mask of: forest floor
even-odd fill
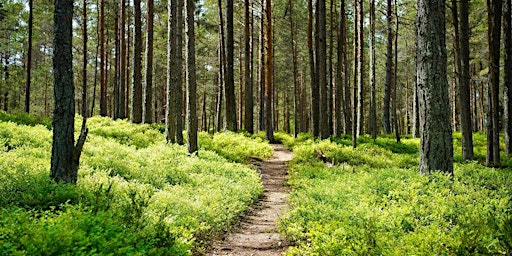
[[[287,173],[287,167],[286,163],[292,159],[293,153],[281,145],[272,145],[274,152],[273,156],[269,159],[260,163],[258,168],[261,172],[262,180],[264,187],[264,191],[260,200],[249,209],[245,215],[241,218],[239,226],[219,240],[214,242],[212,249],[207,255],[210,256],[231,255],[250,256],[264,256],[281,255],[286,250],[288,246],[284,238],[280,236],[276,227],[276,222],[283,210],[287,209],[287,199],[289,195],[289,189],[286,185]]]

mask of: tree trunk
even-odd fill
[[[154,123],[153,112],[153,31],[154,9],[154,0],[147,0],[146,5],[147,10],[146,25],[146,36],[145,69],[144,100],[143,119],[143,123]]]
[[[296,136],[301,132],[306,132],[302,120],[306,117],[302,115],[302,109],[303,107],[300,103],[300,90],[298,80],[298,72],[297,49],[295,41],[295,32],[296,34],[293,12],[294,14],[293,7],[293,0],[288,0],[289,11],[290,33],[291,49],[292,53],[293,73],[294,96],[293,100],[294,100],[293,106],[294,118],[294,136]]]
[[[345,4],[345,0],[341,0],[340,7],[338,34],[337,41],[338,41],[337,48],[337,65],[336,72],[335,107],[335,136],[341,136],[343,132],[347,133],[348,132],[347,128],[349,119],[348,110],[346,104],[346,98],[343,97],[345,93],[351,94],[345,90],[346,82],[346,52],[346,31]],[[342,129],[343,126],[346,129]]]
[[[167,9],[168,14],[167,25],[167,70],[166,93],[166,104],[165,119],[166,131],[165,131],[167,143],[176,143],[176,103],[175,105],[176,97],[176,85],[174,80],[174,76],[176,71],[176,39],[175,41],[176,33],[176,27],[177,25],[175,21],[176,17],[176,11],[177,5],[175,0],[168,0]]]
[[[504,122],[505,144],[505,149],[508,154],[512,154],[512,16],[511,18],[512,12],[512,4],[511,0],[505,0],[504,13],[503,12],[504,40],[504,47],[505,51],[504,58],[504,96],[505,118]]]
[[[87,31],[87,0],[83,0],[83,16],[82,14],[83,22],[83,40],[82,38],[83,43],[82,48],[83,46],[82,53],[83,56],[82,65],[82,117],[85,118],[88,116],[87,113],[87,96],[86,98],[87,92],[87,44],[88,40]],[[31,3],[34,0],[30,0]],[[28,109],[26,109],[26,110],[28,114]]]
[[[33,25],[33,0],[29,0],[29,9],[28,32],[28,38],[27,61],[26,72],[25,95],[25,100],[24,111],[27,113],[31,112],[30,111],[30,100],[31,84],[31,80],[32,58],[32,47]],[[86,12],[86,6],[84,3],[84,13],[87,13]],[[84,14],[85,18],[87,16]]]
[[[198,124],[196,109],[197,104],[196,101],[197,96],[196,93],[196,75],[195,52],[195,35],[194,24],[195,2],[194,0],[186,0],[186,4],[185,8],[186,14],[186,21],[185,25],[186,35],[186,73],[187,113],[187,149],[189,154],[197,154],[198,148],[197,134]]]
[[[115,72],[113,86],[113,99],[114,97],[113,105],[114,109],[113,114],[113,119],[115,120],[119,118],[119,86],[120,74],[119,76],[120,68],[120,30],[119,26],[120,21],[119,16],[119,6],[115,6],[114,9],[115,20],[114,22],[115,26],[114,30],[115,34]]]
[[[308,46],[309,60],[311,83],[311,103],[312,101],[311,110],[311,121],[312,125],[311,128],[313,137],[320,137],[320,107],[319,98],[320,96],[315,64],[315,54],[313,46],[313,9],[312,0],[308,0],[308,23],[307,34]]]
[[[226,104],[226,119],[227,129],[231,131],[237,131],[236,104],[235,96],[234,73],[234,29],[233,6],[233,0],[227,0],[226,3],[226,53],[227,63],[226,61],[227,68],[225,74],[225,78],[226,86],[225,84]]]
[[[245,51],[241,48],[243,47],[242,43],[244,39],[243,39],[242,35],[240,35],[239,40],[239,45],[238,68],[238,76],[239,80],[238,82],[239,86],[238,86],[237,115],[237,130],[239,130],[243,129],[244,122],[243,117],[243,113],[244,101],[243,99],[244,95],[243,91],[244,87],[244,70],[243,51]]]
[[[264,92],[265,104],[265,129],[266,137],[269,142],[274,142],[274,138],[272,120],[272,105],[273,83],[273,54],[272,21],[272,5],[271,0],[265,0],[265,31],[264,35],[265,47],[264,46],[265,52],[265,88]]]
[[[469,0],[461,0],[460,13],[460,61],[461,59],[459,82],[459,97],[460,117],[462,137],[462,153],[464,160],[470,161],[474,159],[473,144],[473,136],[471,107],[470,62],[470,55],[469,42],[470,38],[469,15]]]
[[[417,60],[417,76],[419,107],[420,131],[421,140],[420,147],[420,166],[419,170],[421,174],[428,174],[432,171],[436,170],[449,173],[453,173],[453,148],[452,133],[450,125],[450,110],[445,106],[449,106],[448,87],[448,82],[446,76],[446,65],[447,59],[445,49],[445,1],[439,0],[417,0],[417,32],[418,39],[416,48]]]
[[[497,166],[500,162],[499,139],[499,118],[498,114],[499,110],[499,80],[500,46],[502,7],[502,0],[487,0],[488,12],[488,34],[489,56],[489,95],[487,133],[487,147],[486,164],[489,166]]]
[[[359,16],[358,18],[359,13],[357,9],[359,4],[359,0],[354,0],[354,6],[353,4],[354,12],[354,36],[353,49],[354,47],[353,54],[354,58],[353,77],[353,91],[352,98],[353,96],[352,115],[352,144],[353,148],[357,148],[357,140],[358,134],[357,123],[358,125],[357,116],[357,108],[356,104],[358,104],[358,95],[357,90],[358,80],[359,76],[357,74],[359,61],[358,63],[359,50],[358,45],[359,47],[358,39],[359,41]]]
[[[266,120],[265,113],[265,84],[265,49],[264,45],[265,25],[265,17],[264,19],[265,7],[264,0],[262,0],[261,7],[261,13],[262,15],[260,19],[260,24],[259,47],[260,56],[259,63],[259,100],[260,100],[259,104],[260,108],[259,123],[259,131],[265,131],[265,118]]]
[[[184,24],[183,14],[184,0],[177,0],[176,15],[175,14],[176,32],[176,37],[175,35],[176,45],[175,55],[176,66],[174,70],[175,74],[173,76],[174,79],[176,96],[175,95],[176,115],[176,142],[180,145],[184,145],[183,131],[184,129],[183,118],[184,118],[183,95],[183,63],[182,59],[183,45],[183,22]]]
[[[133,123],[142,123],[142,104],[143,106],[142,97],[142,69],[141,65],[142,53],[142,39],[141,8],[141,4],[140,0],[134,0],[134,32],[133,67],[133,82],[132,91],[131,114],[130,118]]]
[[[244,100],[245,104],[244,121],[244,129],[250,134],[254,133],[254,118],[253,109],[254,105],[253,98],[252,56],[252,32],[251,28],[252,24],[252,14],[251,10],[252,2],[251,0],[244,0],[245,20],[244,34],[245,44],[244,52],[245,60],[244,58],[245,92],[245,96]]]
[[[364,11],[364,0],[358,0],[357,10],[358,14],[357,16],[359,20],[358,23],[359,28],[357,33],[358,39],[357,41],[358,45],[358,52],[357,63],[358,61],[357,70],[357,77],[358,75],[357,84],[357,91],[358,95],[357,108],[357,137],[363,133],[364,121],[363,117],[364,117],[364,64]]]
[[[391,127],[390,109],[391,97],[391,88],[394,82],[393,65],[393,42],[392,15],[392,0],[387,0],[387,13],[386,17],[387,21],[387,43],[386,66],[386,76],[384,92],[383,123],[384,133],[389,134],[392,132]]]
[[[54,97],[55,103],[52,123],[53,127],[52,155],[51,160],[51,170],[50,177],[58,182],[72,183],[76,183],[78,174],[79,160],[83,145],[87,135],[87,130],[84,122],[77,146],[74,145],[74,128],[75,106],[73,78],[72,45],[72,32],[73,4],[73,0],[55,0],[54,27],[54,38],[53,43],[54,47],[53,58],[54,88]]]
[[[107,116],[107,92],[106,75],[107,77],[106,70],[106,63],[105,40],[105,15],[104,11],[105,5],[105,0],[100,0],[100,13],[99,15],[100,19],[99,23],[100,29],[100,36],[99,40],[100,48],[100,116]]]
[[[317,43],[315,48],[316,70],[317,84],[319,96],[319,120],[320,138],[325,139],[329,137],[328,128],[328,107],[327,96],[326,65],[327,67],[326,56],[326,11],[325,0],[316,0],[315,25],[316,30],[315,31],[315,42]]]
[[[396,22],[395,27],[396,25],[395,32],[395,41],[394,58],[395,58],[394,65],[395,63],[394,68],[393,74],[394,72],[393,87],[393,97],[392,95],[393,101],[393,123],[396,141],[398,143],[400,143],[400,130],[399,115],[397,107],[398,105],[398,85],[396,77],[398,73],[398,40],[399,32],[398,13],[397,9],[398,5],[396,0],[395,1],[395,12]]]
[[[119,93],[119,118],[123,119],[127,117],[126,112],[126,100],[127,102],[126,93],[126,69],[127,65],[126,38],[125,32],[126,30],[125,26],[126,18],[126,0],[120,0],[120,24],[119,28],[120,38],[120,59],[119,82]]]
[[[370,130],[371,136],[375,142],[377,136],[376,103],[376,96],[375,73],[375,0],[371,0],[370,3],[370,89]]]
[[[334,12],[334,1],[330,1],[329,20],[329,49],[327,59],[328,59],[327,78],[327,104],[328,112],[327,121],[328,132],[329,136],[333,135],[334,129],[333,116],[334,118],[333,99],[333,55],[334,33],[335,33],[334,22],[335,17]]]

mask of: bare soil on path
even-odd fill
[[[281,145],[272,145],[274,152],[273,156],[268,160],[261,162],[258,168],[261,172],[262,180],[264,191],[260,200],[248,210],[246,214],[241,218],[239,226],[219,240],[214,242],[212,249],[207,255],[210,256],[231,255],[250,256],[266,256],[281,255],[287,250],[288,246],[285,240],[279,234],[276,227],[276,220],[280,217],[283,210],[287,209],[287,199],[289,195],[289,188],[285,185],[287,176],[287,167],[286,163],[292,159],[293,153]]]

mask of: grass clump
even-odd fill
[[[222,152],[220,140],[208,150],[202,148],[197,156],[188,156],[184,146],[166,144],[161,133],[149,126],[133,125],[125,121],[111,121],[107,118],[95,117],[88,120],[91,132],[84,147],[77,185],[56,184],[49,177],[51,146],[51,131],[42,126],[29,126],[7,122],[0,122],[0,141],[4,141],[4,149],[0,151],[0,217],[0,255],[52,255],[56,254],[77,255],[91,254],[110,255],[188,255],[201,253],[211,238],[229,227],[263,191],[259,175],[251,168],[220,156],[216,151]],[[246,142],[234,134],[225,134],[223,139],[230,140],[229,145],[235,145],[235,141]],[[267,153],[263,154],[256,151],[245,153],[245,157],[265,157]],[[255,147],[263,149],[265,143],[253,141]]]
[[[221,156],[234,162],[242,163],[246,162],[252,158],[261,159],[269,158],[272,154],[273,150],[271,146],[264,142],[263,138],[257,137],[251,138],[243,135],[243,134],[226,131],[227,132],[217,133],[213,135],[205,132],[199,133],[199,145],[202,149],[215,151],[217,153]]]
[[[282,233],[295,244],[286,254],[291,255],[489,255],[510,254],[512,250],[512,195],[510,191],[512,184],[512,172],[508,169],[501,170],[484,167],[476,162],[455,164],[454,176],[437,173],[427,176],[418,175],[418,139],[403,139],[402,145],[394,143],[392,138],[379,137],[375,143],[363,136],[357,149],[352,149],[347,139],[336,139],[332,142],[328,140],[316,142],[298,143],[294,146],[295,155],[290,167],[292,193],[290,199],[291,208],[280,221],[279,226]],[[336,164],[331,169],[318,159],[316,153],[319,149]]]

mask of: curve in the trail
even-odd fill
[[[293,153],[281,145],[271,145],[274,149],[274,154],[269,160],[263,161],[259,167],[261,173],[264,190],[262,198],[253,206],[241,220],[240,227],[235,230],[213,244],[212,249],[207,255],[212,256],[228,255],[253,256],[264,256],[281,255],[288,247],[285,240],[279,234],[276,227],[276,222],[283,210],[288,209],[287,200],[289,191],[285,184],[287,175],[287,167],[286,163],[292,159]]]

